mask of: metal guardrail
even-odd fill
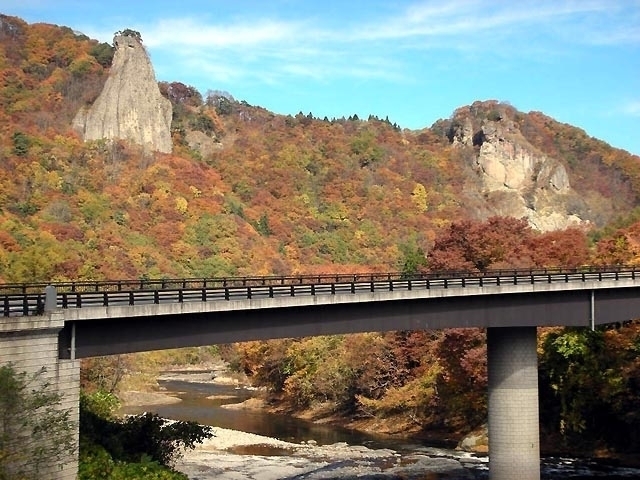
[[[399,273],[370,273],[323,275],[277,276],[134,280],[0,284],[0,308],[3,316],[41,315],[44,311],[47,300],[44,290],[49,286],[54,286],[56,295],[55,304],[58,308],[77,308],[103,306],[131,306],[148,304],[221,301],[298,296],[353,294],[368,292],[441,288],[487,287],[506,285],[634,279],[640,274],[640,267],[625,266],[603,267],[587,266],[576,268],[490,270],[485,272],[464,272],[456,271],[421,273],[410,275]]]

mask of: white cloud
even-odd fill
[[[632,101],[623,106],[622,110],[623,114],[630,116],[636,117],[640,117],[640,100],[635,100],[637,101]]]
[[[244,48],[289,41],[302,33],[302,26],[296,23],[268,20],[252,23],[226,25],[208,24],[190,18],[161,20],[157,23],[146,28],[144,36],[145,44],[152,48],[161,46],[182,47],[182,46],[216,48]]]
[[[151,52],[173,57],[176,68],[198,68],[210,75],[213,80],[228,81],[259,76],[272,82],[294,77],[321,82],[328,78],[382,78],[394,82],[410,81],[408,70],[412,63],[431,61],[430,51],[476,52],[509,58],[514,55],[539,59],[569,51],[580,44],[640,42],[640,31],[633,22],[638,16],[637,0],[621,0],[615,4],[607,0],[535,0],[510,1],[452,0],[445,2],[430,0],[411,3],[394,12],[388,9],[376,17],[374,11],[364,20],[356,16],[341,25],[333,18],[319,16],[287,19],[274,17],[260,17],[260,11],[251,12],[241,20],[229,21],[219,17],[212,21],[208,16],[157,19],[130,27],[141,31],[144,42]],[[110,39],[112,33],[87,31],[89,35]],[[412,57],[404,57],[408,52],[415,52]]]

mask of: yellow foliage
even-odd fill
[[[188,207],[188,202],[184,197],[180,196],[175,199],[176,209],[180,214],[184,215],[187,213]]]
[[[421,183],[416,183],[412,193],[412,200],[416,207],[419,212],[423,212],[427,211],[428,207],[427,198],[428,200],[426,188]]]
[[[192,185],[190,185],[189,188],[194,198],[200,198],[202,195],[202,191],[200,190],[196,187]]]
[[[439,365],[434,364],[424,375],[409,381],[404,385],[387,389],[383,397],[379,399],[371,399],[361,395],[357,395],[356,399],[365,410],[371,413],[384,416],[406,411],[415,412],[428,408],[428,405],[436,393],[436,380],[442,369]]]

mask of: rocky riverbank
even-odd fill
[[[465,453],[419,447],[412,453],[403,453],[390,449],[374,449],[359,445],[349,445],[343,442],[327,445],[319,445],[312,439],[306,439],[300,443],[288,442],[273,438],[240,431],[215,427],[213,438],[207,440],[192,450],[186,451],[176,465],[176,469],[188,475],[191,480],[227,480],[332,479],[386,479],[419,479],[430,478],[459,480],[482,478],[486,468],[486,457]],[[222,385],[235,385],[239,388],[251,388],[242,379],[228,374],[223,365],[211,365],[205,370],[185,370],[164,372],[157,380],[162,381],[178,380],[183,382],[210,383]],[[167,392],[160,389],[154,392],[138,391],[125,392],[120,396],[124,405],[139,406],[180,403],[179,392]],[[260,398],[253,397],[242,403],[223,405],[229,409],[261,409],[266,407]]]
[[[486,471],[486,459],[470,455],[449,456],[435,449],[404,455],[390,449],[370,449],[364,446],[356,446],[339,443],[331,445],[318,445],[312,440],[299,444],[228,429],[214,428],[214,436],[192,451],[187,452],[175,467],[193,480],[233,480],[326,479],[417,479],[432,478],[461,480],[483,478]]]

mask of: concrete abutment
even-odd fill
[[[78,470],[78,434],[80,375],[80,360],[59,360],[58,335],[64,324],[64,316],[62,312],[53,312],[41,316],[17,317],[6,317],[0,324],[0,365],[11,364],[18,373],[24,372],[30,375],[42,372],[38,380],[49,384],[50,391],[61,395],[60,408],[69,411],[71,422],[75,425],[74,432],[76,448],[73,454],[38,471],[39,478],[55,480],[76,480]]]

